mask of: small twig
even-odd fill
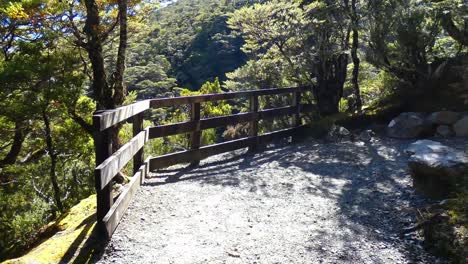
[[[422,219],[425,220],[426,219],[419,209],[417,209],[417,211]]]
[[[2,183],[4,182],[0,183],[0,186],[4,186],[14,183],[18,183],[18,181],[16,180],[11,180],[13,181],[6,182]]]

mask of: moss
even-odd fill
[[[92,195],[79,203],[53,223],[49,224],[49,228],[53,225],[57,231],[55,235],[44,241],[30,251],[25,255],[19,258],[5,261],[3,264],[19,263],[66,263],[73,262],[79,256],[82,264],[87,259],[83,257],[80,251],[90,238],[95,226],[96,196]]]

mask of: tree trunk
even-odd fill
[[[118,15],[120,29],[119,36],[119,45],[118,54],[115,71],[113,72],[110,84],[107,79],[105,71],[105,66],[104,62],[102,37],[99,32],[100,20],[98,7],[95,0],[85,0],[87,15],[84,31],[87,37],[87,41],[86,48],[92,65],[93,75],[93,79],[92,86],[94,95],[97,105],[97,110],[113,109],[123,104],[125,97],[124,73],[125,69],[125,63],[128,37],[127,34],[127,0],[118,0],[119,16]],[[110,135],[112,142],[112,148],[115,153],[120,146],[119,131],[121,126],[117,126],[111,129]]]
[[[45,124],[45,131],[47,150],[51,160],[50,173],[50,177],[53,188],[54,195],[54,199],[57,207],[60,212],[63,212],[63,206],[61,200],[61,193],[56,174],[57,156],[54,148],[50,125],[50,121],[45,108],[42,112],[44,124]]]
[[[118,4],[119,12],[119,43],[116,67],[115,71],[113,75],[113,85],[114,95],[113,99],[116,106],[122,105],[124,101],[126,91],[124,83],[124,74],[126,66],[125,63],[126,58],[127,42],[127,0],[119,0]]]
[[[127,0],[118,0],[119,18],[119,44],[116,65],[116,67],[112,77],[113,97],[113,102],[116,107],[122,105],[125,99],[126,91],[124,81],[124,74],[126,66],[126,54],[128,37],[127,34]],[[119,132],[122,126],[120,125],[116,125],[111,133],[112,140],[113,152],[117,151],[120,147],[121,143],[119,137]]]
[[[464,46],[468,46],[468,31],[465,27],[465,29],[460,29],[454,24],[452,16],[450,12],[446,12],[441,14],[441,24],[443,28],[447,31],[448,35],[458,42],[462,45]],[[466,19],[465,22],[466,24]]]
[[[324,116],[335,114],[339,112],[339,102],[343,95],[343,87],[346,79],[348,59],[348,54],[340,54],[329,59],[320,61],[316,66],[317,85],[313,87],[313,92],[316,100],[319,113]]]
[[[354,110],[357,110],[359,113],[362,109],[362,101],[361,97],[359,84],[358,80],[359,74],[360,60],[357,53],[359,45],[359,38],[358,25],[359,21],[357,12],[356,7],[356,0],[352,0],[352,4],[351,7],[352,11],[351,15],[352,19],[353,36],[352,43],[351,55],[353,63],[352,82],[356,101],[355,102]]]
[[[105,68],[101,36],[99,30],[100,26],[100,20],[98,7],[95,0],[85,0],[85,4],[87,12],[87,15],[84,29],[87,39],[86,49],[88,53],[88,56],[92,65],[93,76],[92,85],[93,95],[97,105],[97,110],[110,109],[116,108],[112,97],[113,95],[112,90],[108,83]]]
[[[0,160],[0,168],[1,168],[7,165],[11,165],[15,163],[18,157],[22,147],[22,144],[24,141],[28,132],[25,128],[21,121],[16,121],[15,124],[15,130],[13,139],[13,143],[8,153],[5,157],[4,159]]]

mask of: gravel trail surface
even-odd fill
[[[184,168],[163,170],[151,177],[139,191],[103,254],[99,263],[445,263],[426,252],[416,232],[405,234],[402,231],[415,225],[416,209],[429,204],[426,200],[414,192],[406,164],[407,158],[403,151],[412,141],[373,138],[370,142],[320,143],[316,141],[278,146],[259,153],[251,154],[240,151],[212,157],[201,162],[200,166],[194,169]]]

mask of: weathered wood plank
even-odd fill
[[[108,238],[110,238],[114,232],[118,225],[121,219],[125,213],[133,197],[137,191],[140,186],[142,177],[144,177],[143,171],[146,171],[144,164],[132,178],[128,184],[125,190],[120,194],[118,198],[114,204],[110,209],[104,218],[103,221],[106,228]]]
[[[201,116],[201,104],[199,103],[192,103],[191,106],[191,121],[197,124],[196,128],[191,132],[190,139],[190,148],[191,150],[195,150],[199,149],[201,142],[201,137],[202,133],[199,125],[199,121]],[[199,164],[199,160],[193,160],[191,164],[192,166],[196,166]]]
[[[136,137],[140,132],[144,130],[143,125],[144,116],[142,112],[139,114],[134,116],[133,119],[133,137]],[[135,174],[139,169],[142,166],[144,158],[144,148],[141,148],[135,155],[133,159],[133,173]]]
[[[138,102],[112,110],[107,110],[93,115],[93,125],[96,131],[102,131],[119,123],[150,108],[154,108],[186,104],[199,103],[208,101],[227,100],[243,97],[254,96],[271,95],[306,91],[309,87],[290,87],[288,88],[278,88],[266,89],[247,91],[212,94],[192,96],[168,98],[150,99]]]
[[[191,150],[168,154],[149,159],[149,170],[152,171],[181,163],[188,163],[194,160],[201,160],[210,156],[243,148],[248,147],[258,139],[259,144],[266,144],[280,138],[291,136],[300,129],[302,129],[302,127],[291,128],[269,133],[256,137],[250,137],[226,142],[207,146],[204,146],[197,150]]]
[[[145,101],[140,101],[129,105],[120,107],[113,110],[109,110],[93,115],[93,125],[96,131],[102,131],[119,123],[128,119],[129,118],[134,116],[150,108],[150,100],[143,100]]]
[[[144,163],[140,168],[140,169],[142,172],[141,184],[144,184],[145,181],[147,176],[148,176],[149,170],[150,159],[152,158],[151,156],[147,158]]]
[[[296,110],[293,117],[293,126],[296,127],[301,125],[301,120],[300,116],[301,110],[301,103],[300,105],[301,97],[301,92],[295,92],[293,93],[292,102],[292,106],[296,108]]]
[[[170,166],[175,164],[184,163],[188,163],[194,160],[201,160],[209,156],[242,148],[247,147],[252,140],[252,138],[245,138],[226,142],[202,147],[197,150],[191,150],[185,151],[164,155],[154,158],[150,159],[150,171]]]
[[[97,213],[96,211],[98,231],[101,235],[105,235],[105,227],[102,220],[113,204],[113,199],[111,191],[111,186],[106,185],[103,189],[100,174],[95,173],[95,182],[97,205]],[[112,153],[112,149],[110,133],[108,129],[107,131],[97,132],[94,137],[95,145],[96,164],[101,163],[107,159]]]
[[[135,137],[127,143],[121,147],[118,151],[108,158],[95,169],[96,176],[100,178],[101,189],[103,189],[115,176],[133,157],[144,145],[147,141],[148,130],[146,129],[141,132]]]
[[[293,136],[306,127],[304,126],[298,126],[300,127],[296,127],[279,130],[274,132],[266,133],[262,135],[258,136],[258,144],[261,145],[265,145],[269,143],[274,142],[280,139],[282,139]]]
[[[240,123],[249,122],[256,119],[256,114],[251,112],[247,113],[243,113],[232,115],[217,117],[202,119],[199,126],[201,130],[236,124]],[[188,133],[196,129],[198,122],[190,121],[188,122],[176,123],[168,125],[163,125],[149,128],[149,139],[179,134],[184,133]],[[269,119],[286,115],[291,115],[296,113],[296,107],[286,106],[288,107],[283,107],[258,111],[258,119]],[[307,105],[301,106],[302,112],[312,111],[313,107]]]
[[[257,137],[258,133],[258,120],[259,122],[257,115],[251,120],[250,125],[249,136],[252,137]],[[257,114],[259,110],[259,105],[258,96],[254,95],[250,97],[250,112]],[[256,140],[251,142],[253,143],[249,146],[249,151],[256,151],[257,147],[257,142],[258,138],[256,138]]]
[[[165,107],[169,106],[173,106],[185,104],[199,103],[209,101],[228,100],[243,97],[255,96],[270,95],[289,93],[297,91],[303,91],[307,90],[307,87],[290,87],[286,88],[277,88],[256,90],[236,92],[233,92],[214,94],[201,95],[182,97],[151,99],[150,107],[154,108]]]

